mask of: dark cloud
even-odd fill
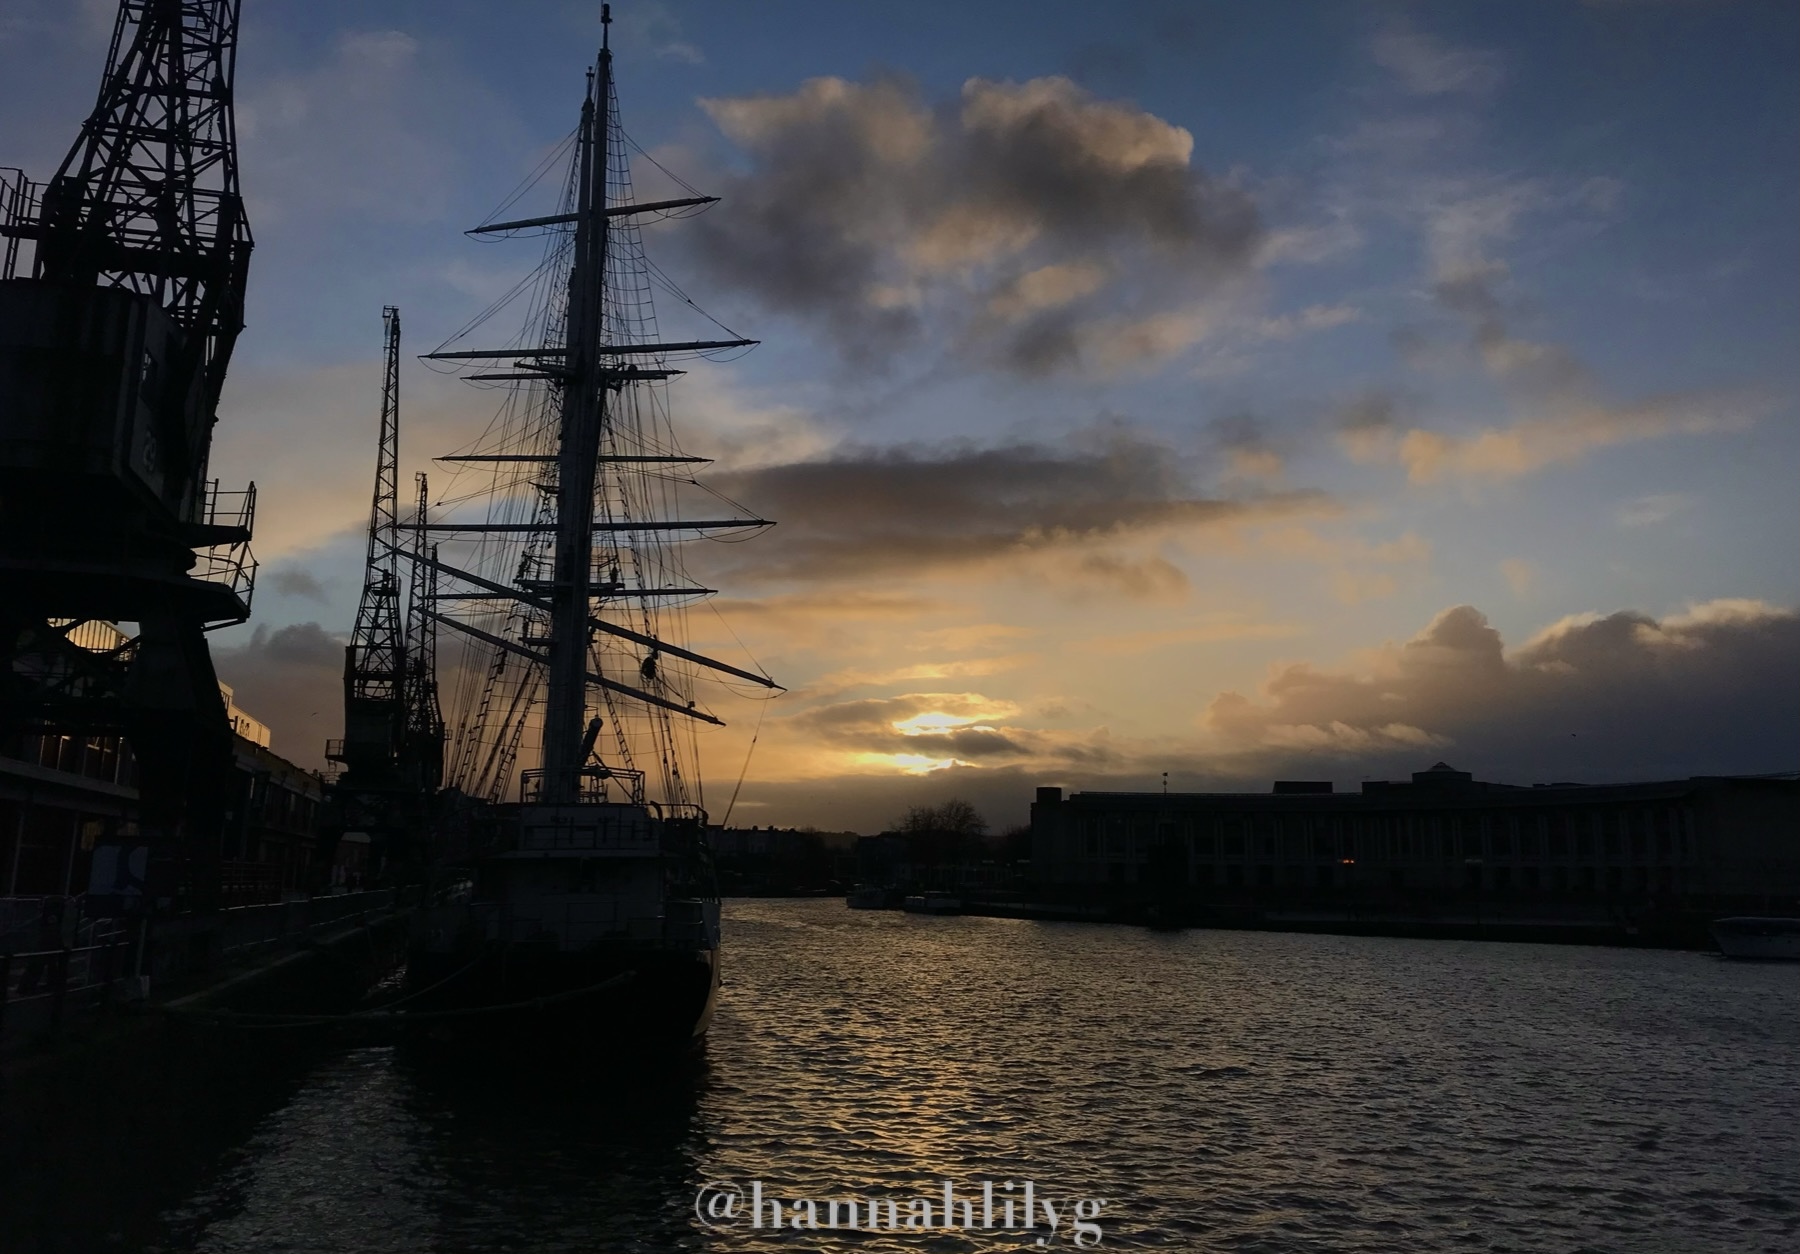
[[[327,601],[327,594],[323,585],[310,571],[300,567],[287,566],[275,568],[265,573],[265,578],[277,592],[320,602]]]
[[[1633,611],[1564,620],[1510,653],[1482,613],[1467,605],[1445,610],[1415,638],[1386,652],[1374,674],[1354,675],[1297,664],[1278,672],[1255,701],[1233,692],[1218,696],[1206,711],[1207,726],[1255,760],[1288,770],[1305,763],[1351,762],[1359,774],[1403,770],[1422,755],[1454,755],[1465,769],[1504,781],[1680,777],[1695,773],[1794,769],[1800,752],[1800,614],[1755,602],[1721,601],[1661,619]]]
[[[923,571],[969,565],[1054,548],[1077,550],[1167,529],[1200,528],[1246,518],[1327,509],[1325,498],[1309,493],[1266,494],[1232,499],[1203,495],[1194,488],[1185,461],[1174,449],[1124,432],[1110,430],[1065,447],[1030,445],[845,451],[823,460],[736,471],[712,477],[712,484],[779,522],[782,542],[752,556],[739,577],[816,579],[904,570]],[[1115,552],[1070,552],[1068,568],[1101,579],[1154,584],[1180,572],[1154,559],[1125,559]]]
[[[1217,456],[1221,458],[1231,474],[1241,479],[1275,479],[1280,477],[1284,464],[1283,448],[1272,432],[1269,422],[1250,414],[1235,414],[1207,423],[1206,432]]]
[[[1335,415],[1335,424],[1340,432],[1362,432],[1389,429],[1398,424],[1397,402],[1390,393],[1372,389],[1353,399]]]
[[[1190,133],[1127,103],[1098,100],[1063,77],[1019,83],[969,80],[957,101],[930,105],[910,83],[891,78],[860,84],[837,79],[812,79],[792,94],[704,101],[720,128],[752,156],[752,170],[727,181],[728,209],[698,222],[697,248],[716,279],[748,289],[772,307],[813,320],[853,361],[874,364],[930,326],[975,353],[1029,374],[1083,366],[1110,368],[1177,353],[1204,334],[1208,322],[1194,307],[1248,263],[1262,232],[1249,198],[1192,165]]]
[[[1017,709],[1009,702],[993,701],[977,693],[910,693],[897,696],[856,699],[809,708],[781,720],[783,734],[800,737],[819,748],[998,767],[1035,763],[1048,769],[1098,768],[1118,760],[1103,736],[1049,732],[1007,725]]]
[[[342,679],[344,663],[344,642],[313,621],[270,630],[267,626],[257,626],[247,642],[213,649],[213,663],[220,679],[234,688],[234,698],[242,710],[271,727],[272,750],[309,769],[323,766],[324,739],[342,734]]]

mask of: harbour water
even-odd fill
[[[1130,928],[847,911],[839,901],[727,902],[725,997],[703,1059],[650,1083],[589,1086],[563,1076],[473,1084],[429,1075],[390,1048],[321,1048],[294,1060],[245,1135],[196,1165],[178,1196],[116,1195],[115,1244],[218,1254],[762,1249],[961,1250],[1074,1247],[1067,1200],[1104,1200],[1094,1222],[1103,1248],[1256,1251],[1788,1251],[1800,1244],[1800,968],[1738,964],[1696,953],[1207,931],[1164,934]],[[981,1188],[1028,1182],[1061,1213],[1058,1230],[1011,1231],[771,1232],[746,1215],[696,1214],[697,1192],[760,1181],[767,1199],[894,1198],[903,1224],[909,1198],[941,1202],[945,1180],[981,1221]]]

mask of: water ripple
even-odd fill
[[[831,902],[733,902],[727,907],[727,993],[704,1059],[656,1080],[461,1084],[420,1072],[390,1049],[331,1056],[194,1193],[162,1215],[163,1249],[213,1252],[731,1250],[965,1251],[1031,1247],[1029,1235],[961,1232],[829,1234],[707,1231],[693,1217],[694,1191],[710,1180],[759,1181],[778,1198],[936,1198],[948,1178],[961,1198],[978,1197],[982,1181],[1032,1181],[1039,1196],[1103,1198],[1104,1247],[1222,1251],[1692,1251],[1800,1249],[1799,990],[1795,969],[1741,966],[1694,954],[1201,931],[1170,935],[1095,926],[853,913]]]

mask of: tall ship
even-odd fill
[[[432,891],[411,943],[404,1001],[429,1038],[454,1042],[671,1050],[705,1035],[720,984],[720,921],[698,748],[708,729],[724,725],[707,700],[726,694],[768,697],[781,690],[768,675],[690,649],[689,613],[715,593],[687,573],[694,540],[743,538],[771,524],[704,487],[671,422],[670,384],[692,360],[742,352],[756,344],[715,323],[713,338],[664,337],[658,328],[652,288],[672,292],[688,317],[705,316],[645,254],[643,225],[702,212],[715,201],[662,171],[684,195],[634,199],[629,156],[638,149],[620,125],[608,31],[611,13],[603,6],[603,36],[574,131],[539,169],[538,183],[563,175],[555,212],[484,223],[470,235],[543,239],[542,258],[525,280],[425,359],[500,393],[497,413],[481,437],[439,461],[439,490],[421,496],[415,518],[392,526],[413,573],[410,618],[434,642],[431,687],[443,700],[442,790],[425,856]],[[521,329],[502,347],[473,347],[475,332],[515,305],[525,309]],[[530,181],[497,214],[517,213]]]

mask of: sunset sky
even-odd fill
[[[792,691],[772,703],[708,698],[731,727],[704,740],[715,819],[761,729],[732,821],[878,830],[908,805],[967,796],[999,827],[1022,821],[1031,788],[1266,788],[1273,777],[1333,778],[1341,789],[1445,761],[1500,782],[1639,779],[1800,768],[1800,7],[1786,0],[1461,3],[619,2],[613,38],[625,127],[660,163],[725,201],[703,217],[646,232],[654,256],[709,313],[764,345],[735,363],[699,366],[671,392],[689,451],[718,458],[706,481],[779,525],[750,543],[695,553],[722,615],[696,614],[703,648],[763,666]],[[416,363],[535,262],[533,246],[464,238],[571,129],[599,32],[598,4],[537,0],[246,0],[238,78],[243,178],[255,240],[248,313],[216,429],[214,473],[259,484],[259,582],[253,624],[214,636],[216,664],[286,757],[312,766],[341,727],[337,679],[357,597],[378,398],[381,306],[403,310],[402,468],[407,477],[482,428],[496,399]],[[10,0],[0,14],[0,161],[48,176],[92,104],[113,4]]]

